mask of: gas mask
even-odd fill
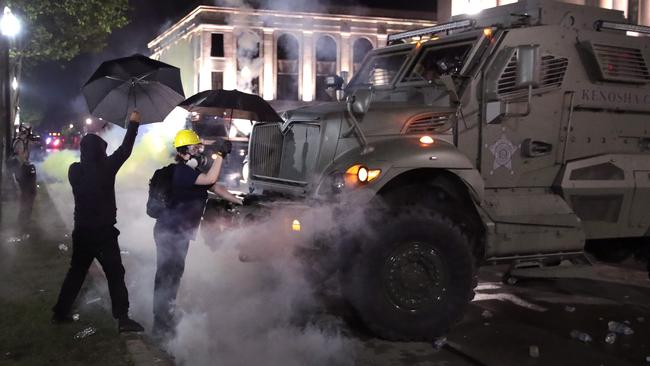
[[[203,156],[204,146],[202,145],[192,145],[188,150],[190,157],[189,159],[185,161],[186,165],[194,169],[202,166],[205,161],[205,157]]]
[[[186,160],[186,165],[192,168],[193,169],[195,169],[203,164],[204,158],[202,155],[190,155],[190,159]]]

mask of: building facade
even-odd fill
[[[209,89],[235,89],[258,94],[267,100],[303,101],[326,100],[325,87],[325,77],[332,74],[353,73],[368,51],[376,47],[385,45],[388,34],[405,30],[433,25],[435,14],[419,14],[394,11],[394,16],[351,15],[277,11],[206,6],[199,6],[148,44],[152,57],[180,68],[186,95]],[[410,16],[417,15],[424,19],[404,18]]]
[[[485,8],[511,3],[517,0],[439,0],[436,12],[426,13],[349,8],[329,9],[330,13],[296,12],[208,6],[199,6],[148,44],[152,57],[180,68],[185,92],[188,96],[207,89],[236,89],[261,95],[266,100],[308,102],[328,99],[325,90],[325,77],[334,74],[352,74],[369,50],[384,45],[389,34],[448,21],[453,14],[476,13]],[[569,2],[620,10],[626,13],[632,23],[650,25],[650,0],[566,0]]]

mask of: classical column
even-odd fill
[[[339,44],[340,50],[340,67],[339,74],[344,71],[350,73],[352,69],[351,50],[353,46],[350,42],[350,33],[346,32],[341,33],[340,46]]]
[[[223,32],[224,50],[224,55],[225,63],[223,77],[223,89],[236,89],[237,87],[238,70],[237,69],[237,56],[236,37],[234,37],[233,31]]]
[[[639,0],[639,24],[648,26],[649,24],[650,26],[650,0]]]
[[[627,17],[628,0],[613,0],[613,9],[620,10],[624,12],[626,17]]]
[[[274,30],[271,28],[263,28],[263,57],[264,61],[263,66],[263,75],[262,82],[263,98],[266,100],[273,100],[275,97],[276,86],[274,75],[275,63],[276,57],[274,43]]]
[[[612,9],[613,7],[613,0],[599,0],[598,5],[599,3],[599,7],[608,9]]]
[[[315,88],[314,51],[314,39],[312,31],[303,31],[302,44],[302,89],[301,94],[302,96],[301,101],[313,101]]]

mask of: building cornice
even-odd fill
[[[248,8],[244,9],[201,5],[196,8],[180,20],[158,36],[147,45],[151,50],[173,40],[172,38],[183,36],[186,32],[188,28],[194,28],[191,24],[199,15],[208,14],[223,14],[229,16],[246,16],[263,18],[268,17],[304,19],[311,19],[319,21],[328,21],[362,23],[368,23],[369,26],[383,24],[388,26],[407,27],[424,27],[434,25],[436,22],[419,19],[411,19],[355,15],[337,14],[327,14],[311,12],[291,12]],[[264,26],[265,29],[275,27]]]

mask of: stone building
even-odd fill
[[[258,94],[267,100],[306,102],[327,100],[324,83],[327,75],[353,73],[368,51],[379,46],[385,45],[388,34],[448,21],[452,15],[477,12],[485,8],[512,3],[516,0],[438,0],[437,12],[416,12],[346,7],[329,8],[328,13],[281,11],[246,8],[199,6],[148,44],[152,57],[180,67],[186,96],[208,89],[236,89]],[[566,0],[573,3],[623,10],[634,23],[650,25],[650,0]]]
[[[349,8],[331,9],[328,14],[318,13],[277,11],[246,8],[242,9],[210,6],[199,6],[148,44],[152,57],[180,68],[186,95],[209,89],[236,89],[259,94],[267,100],[303,101],[326,100],[325,87],[325,76],[333,74],[352,73],[369,50],[386,44],[387,34],[405,30],[434,25],[435,14],[373,10],[364,9],[364,15],[359,15],[361,9]]]

